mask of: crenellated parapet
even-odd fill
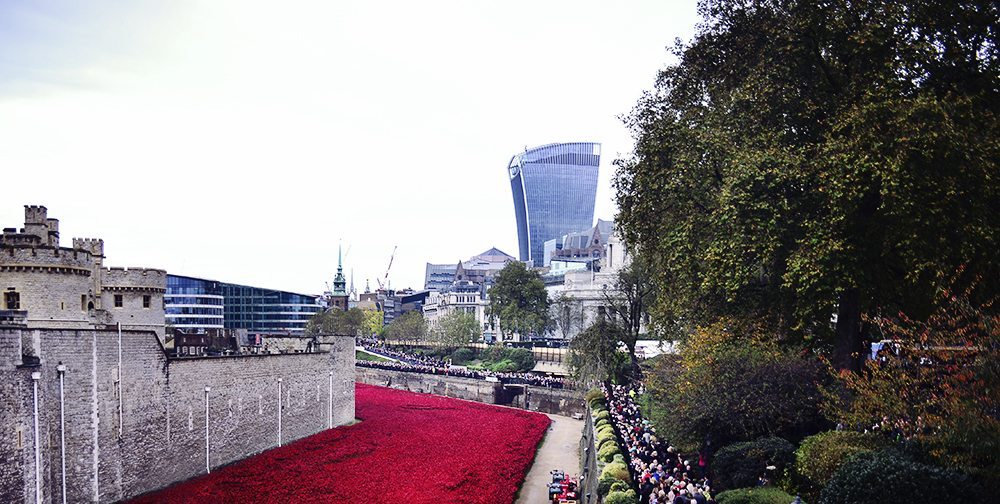
[[[4,246],[0,250],[0,271],[28,271],[91,276],[96,264],[95,259],[90,253],[73,249],[54,247],[40,247],[21,245],[9,245],[5,242]]]
[[[132,268],[113,267],[103,270],[103,288],[112,291],[137,291],[162,293],[166,291],[166,281],[167,275],[166,271],[161,269],[132,267]]]
[[[104,244],[103,239],[87,238],[73,238],[73,249],[85,251],[91,254],[91,255],[103,258],[104,256]]]

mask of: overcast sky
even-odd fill
[[[43,204],[60,222],[64,247],[75,237],[104,238],[108,265],[159,267],[174,273],[318,295],[335,272],[338,241],[344,243],[346,276],[353,270],[358,291],[384,273],[394,246],[399,245],[389,278],[392,286],[422,288],[425,262],[453,263],[494,246],[516,256],[518,246],[506,166],[511,156],[525,148],[553,142],[596,141],[603,144],[595,217],[613,219],[612,161],[631,152],[632,140],[619,119],[653,83],[657,71],[673,60],[668,50],[675,38],[690,39],[697,21],[694,1],[355,1],[71,1],[1,0],[0,19],[0,227],[22,226],[24,204]]]

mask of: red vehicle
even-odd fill
[[[578,499],[577,494],[578,480],[570,476],[563,471],[557,469],[550,471],[552,478],[552,482],[548,484],[549,492],[549,501],[553,504],[564,504],[577,503]]]

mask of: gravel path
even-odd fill
[[[579,445],[584,425],[584,421],[563,416],[547,414],[553,422],[550,426],[542,445],[539,449],[533,464],[527,475],[517,500],[517,504],[543,504],[547,502],[548,494],[547,484],[551,481],[550,471],[554,469],[564,470],[574,477],[578,476],[580,471],[579,452]]]

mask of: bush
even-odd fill
[[[610,492],[624,492],[630,490],[630,485],[626,482],[616,479],[612,484],[610,488]]]
[[[625,462],[624,455],[620,453],[618,453],[613,456],[613,458],[612,462],[615,462],[624,464]]]
[[[609,474],[602,474],[598,481],[598,486],[597,490],[599,495],[603,497],[607,495],[611,487],[615,482],[619,482],[620,480],[614,476]]]
[[[777,488],[771,487],[758,487],[756,488],[747,488],[730,490],[719,493],[716,497],[718,504],[788,504],[795,500],[793,496]]]
[[[461,365],[466,363],[474,359],[474,353],[471,349],[467,348],[460,348],[451,353],[451,359],[453,363]]]
[[[720,489],[729,489],[756,486],[759,477],[765,473],[765,468],[772,465],[776,468],[769,473],[775,477],[784,474],[785,469],[793,464],[795,447],[785,439],[775,437],[763,438],[748,442],[737,443],[725,446],[716,453],[713,463],[715,473],[717,477],[716,484]]]
[[[602,403],[604,401],[604,397],[603,393],[600,388],[595,387],[589,390],[585,393],[585,400],[588,404],[592,404],[596,399],[600,399]]]
[[[606,504],[638,504],[639,502],[638,496],[634,490],[630,489],[624,492],[618,491],[612,491],[605,497],[604,502]]]
[[[614,462],[605,466],[602,472],[602,477],[606,475],[610,475],[620,480],[628,482],[631,477],[627,467],[624,463],[614,463]]]
[[[604,410],[601,410],[596,416],[597,420],[605,420],[609,419],[610,415],[608,411]]]
[[[927,501],[930,496],[937,496],[949,502],[984,502],[968,476],[945,468],[922,464],[893,451],[859,453],[848,458],[835,473],[821,493],[820,504],[850,504],[858,502],[873,502],[881,504],[900,504]]]
[[[615,454],[620,454],[620,451],[615,443],[607,443],[602,446],[598,451],[598,459],[602,460],[605,462],[611,462]]]
[[[513,362],[509,360],[505,359],[490,366],[490,369],[495,372],[514,372],[518,370],[517,365]]]
[[[515,348],[510,350],[505,359],[512,361],[516,366],[518,371],[529,371],[533,369],[535,365],[535,361],[533,353],[530,349],[522,348]]]
[[[845,460],[856,453],[876,451],[886,445],[884,438],[871,434],[852,431],[827,431],[805,438],[795,453],[795,472],[812,493],[818,494]]]
[[[824,429],[826,422],[818,409],[820,393],[817,385],[827,380],[826,369],[818,359],[800,353],[791,348],[784,348],[767,338],[762,339],[720,323],[706,328],[699,328],[681,349],[679,364],[665,359],[648,375],[649,416],[659,434],[676,446],[697,446],[708,438],[717,446],[769,436],[797,439]],[[689,382],[698,386],[683,386]]]

